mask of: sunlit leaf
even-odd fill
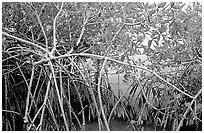
[[[193,17],[197,15],[197,12],[193,11],[195,12],[193,12],[189,14],[188,13],[188,17],[192,18]]]
[[[148,3],[147,1],[144,5],[145,9],[146,8],[148,7]]]
[[[155,12],[156,14],[156,10],[154,9],[150,11],[149,14],[151,17]]]
[[[155,40],[154,41],[158,46],[159,44],[159,42]]]
[[[185,5],[184,3],[183,5],[179,6],[181,5],[176,5],[172,7],[175,9],[182,9]]]
[[[187,4],[184,3],[181,7],[180,5],[180,9],[181,9]]]
[[[159,4],[158,7],[159,8],[163,8],[166,4],[166,2],[163,2]]]
[[[166,32],[167,28],[167,26],[165,25],[161,25],[163,26],[159,27],[159,29],[158,29],[160,33]]]
[[[174,94],[174,99],[178,99],[182,98],[182,95],[180,94],[176,94],[175,96]]]
[[[88,19],[91,15],[91,11],[89,10],[87,10],[86,15]]]
[[[192,119],[190,119],[188,124],[191,125],[195,124],[194,123],[194,120]]]
[[[185,106],[187,106],[192,112],[192,107],[191,107],[189,102],[185,102]]]
[[[131,11],[131,6],[126,6],[124,10],[125,10],[128,15]]]
[[[149,40],[148,43],[148,48],[150,48],[153,40]]]
[[[144,9],[144,7],[141,3],[137,3],[136,6],[139,8]]]
[[[121,61],[124,61],[125,57],[124,53],[121,57]]]
[[[153,9],[156,5],[155,4],[151,4],[147,7],[150,9]]]
[[[176,2],[171,2],[170,5],[172,7],[174,7],[175,3]]]

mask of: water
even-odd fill
[[[134,127],[132,127],[127,123],[129,122],[122,121],[112,120],[110,126],[110,130],[113,131],[134,131],[133,128]],[[99,131],[98,126],[98,122],[88,122],[90,123],[86,123],[86,125],[85,130],[88,131]],[[153,126],[145,125],[142,130],[145,131],[154,131],[155,129]],[[102,131],[106,131],[106,129],[104,125],[102,128]]]

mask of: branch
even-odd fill
[[[108,56],[107,55],[111,48],[113,44],[113,42],[118,34],[120,33],[122,29],[125,25],[126,24],[122,24],[122,25],[115,35],[114,36],[112,40],[111,39],[111,43],[107,49],[104,54],[104,56]]]
[[[2,34],[15,39],[21,41],[19,42],[24,42],[25,43],[33,46],[36,47],[49,54],[49,51],[48,51],[44,48],[40,46],[39,45],[29,41],[19,38],[15,36],[9,34],[5,32],[2,32]]]
[[[64,2],[63,1],[61,7],[59,11],[55,17],[53,23],[53,47],[51,51],[51,55],[53,55],[53,53],[56,49],[57,42],[56,35],[56,22],[58,17],[62,11],[63,6]]]
[[[24,123],[27,123],[28,121],[28,116],[29,112],[28,111],[30,101],[29,103],[30,99],[31,91],[31,89],[33,81],[34,74],[35,70],[35,66],[33,64],[32,67],[32,74],[31,72],[30,82],[28,86],[27,97],[26,101],[26,105],[24,119]]]
[[[42,23],[40,19],[40,15],[41,15],[43,8],[44,10],[45,5],[44,3],[40,11],[39,16],[36,9],[32,4],[28,2],[28,3],[34,11],[38,21],[42,30],[43,34],[45,38],[46,48],[48,51],[48,40],[44,29]],[[40,36],[39,34],[38,38],[38,40]]]
[[[48,40],[44,29],[42,23],[40,19],[40,17],[37,13],[37,11],[35,11],[35,14],[39,23],[42,30],[43,34],[45,38],[46,49],[48,50]],[[44,7],[45,5],[45,3],[41,9],[41,11]]]
[[[122,95],[119,99],[118,97],[118,100],[114,105],[112,109],[108,118],[108,124],[110,124],[111,118],[113,114],[115,109],[116,109],[117,106],[125,96],[126,94],[133,85],[134,84],[130,85]]]
[[[93,92],[93,89],[90,89],[89,83],[87,81],[86,84],[88,87],[88,91],[90,92],[91,96],[93,99],[93,101],[95,105],[96,111],[98,115],[98,119],[100,122],[101,117],[100,119],[100,115],[97,103],[96,102],[95,96]],[[56,60],[56,63],[68,74],[69,80],[70,78],[73,83],[74,83],[72,78],[69,74],[68,70],[58,62]],[[86,81],[86,79],[82,73],[82,72],[75,62],[72,60],[74,59],[70,59],[70,60],[75,66],[79,71],[84,81]],[[80,127],[82,127],[81,124]],[[83,124],[85,123],[84,121]]]
[[[67,122],[64,110],[62,100],[64,100],[60,97],[59,88],[58,87],[56,78],[53,65],[52,62],[49,62],[50,67],[52,75],[54,82],[55,89],[57,93],[57,96],[59,103],[61,111],[65,126],[66,130],[69,131],[69,127]]]
[[[55,60],[67,57],[74,56],[86,56],[92,58],[102,59],[106,59],[107,57],[107,60],[115,62],[119,64],[133,67],[144,70],[151,73],[167,84],[175,89],[180,92],[189,97],[193,99],[194,97],[187,93],[181,90],[167,81],[159,75],[156,73],[146,68],[145,68],[138,66],[125,62],[124,62],[110,58],[111,57],[102,56],[93,54],[83,53],[75,53],[71,54],[65,54],[60,56],[47,58],[48,59],[42,59],[39,61],[34,63],[34,65],[41,64],[39,63],[47,62],[53,60]]]
[[[105,125],[108,131],[110,131],[110,129],[105,115],[102,102],[101,95],[101,89],[100,91],[101,86],[100,88],[101,80],[104,68],[106,64],[107,60],[108,57],[106,57],[103,63],[100,73],[98,81],[97,91],[98,91],[99,104],[101,109],[102,115],[102,117],[105,123]]]
[[[159,112],[164,115],[171,116],[167,114],[162,112],[163,111],[159,111],[167,108],[159,109],[150,103],[144,91],[144,89],[141,84],[139,80],[137,79],[139,87],[140,87],[143,95],[145,99],[147,104],[151,106],[151,107]]]
[[[37,129],[41,127],[44,115],[46,105],[48,98],[48,96],[50,91],[50,87],[52,75],[50,72],[49,79],[47,85],[47,87],[46,92],[44,97],[44,101],[40,108],[39,108],[32,121],[32,123],[34,123],[41,110],[42,110],[40,121],[38,126]],[[30,125],[29,130],[31,127]]]
[[[78,46],[80,42],[82,37],[85,30],[85,25],[87,22],[87,18],[83,25],[82,30],[76,44],[76,46]]]
[[[142,24],[145,20],[140,21],[142,22],[134,23],[123,23],[119,29],[116,33],[111,41],[111,43],[107,49],[104,55],[105,57],[107,55],[111,48],[116,37],[121,31],[123,28],[123,27],[127,25],[127,26],[131,26],[138,25]]]
[[[196,95],[192,100],[190,104],[187,109],[183,115],[181,120],[176,130],[177,131],[179,131],[181,126],[183,125],[184,118],[185,118],[189,111],[192,105],[200,94],[202,93],[202,89],[200,89],[198,93]]]
[[[76,44],[76,46],[78,46],[80,42],[82,37],[85,30],[85,26],[87,22],[89,17],[86,18],[86,10],[85,8],[84,15],[84,21],[83,25],[82,30]]]
[[[21,113],[10,110],[2,110],[2,112],[13,113],[18,115],[21,116],[22,120],[23,118]]]

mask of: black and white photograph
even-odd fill
[[[21,1],[6,2],[1,2],[1,39],[2,44],[0,48],[2,50],[1,54],[1,114],[0,118],[1,126],[1,131],[202,131],[202,2],[187,1],[180,2],[172,1],[65,1],[31,2]]]

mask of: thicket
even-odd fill
[[[195,130],[201,130],[202,116],[202,39],[202,5],[199,3],[177,3],[173,2],[169,3],[164,2],[160,3],[141,3],[137,2],[131,3],[100,3],[96,2],[86,3],[75,2],[55,3],[8,3],[4,2],[2,5],[2,128],[7,131],[16,130],[86,130],[85,126],[88,121],[97,121],[99,130],[103,129],[110,130],[109,126],[112,119],[119,119],[128,121],[133,128],[137,131],[144,124],[150,124],[165,130],[179,130],[183,127],[191,125],[195,126]],[[126,81],[130,81],[131,85],[127,88],[125,93],[116,93],[110,83],[108,69],[117,70],[118,74],[123,73]],[[136,59],[129,58],[136,55],[146,55],[148,60]]]

